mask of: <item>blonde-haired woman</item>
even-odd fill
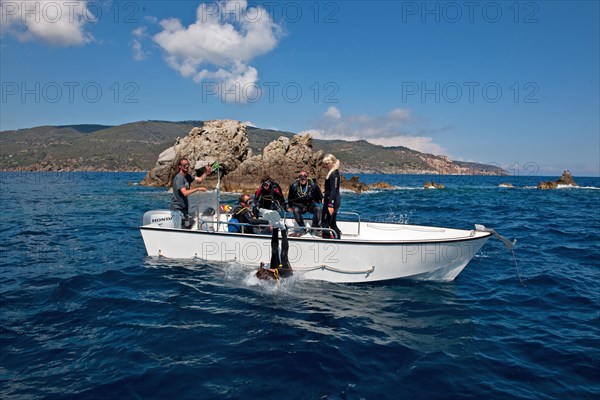
[[[341,238],[341,232],[338,227],[336,221],[338,211],[341,205],[341,197],[340,193],[341,179],[339,170],[340,162],[333,154],[327,154],[324,158],[322,164],[324,168],[328,168],[328,172],[326,178],[324,187],[323,212],[322,223],[324,228],[329,228],[336,232],[337,238]],[[324,229],[323,234],[323,238],[331,239],[332,235],[330,231]]]

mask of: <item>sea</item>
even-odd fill
[[[363,220],[473,229],[475,223],[494,229],[507,238],[518,240],[513,255],[499,240],[491,239],[455,281],[443,283],[403,280],[366,284],[337,284],[304,280],[298,275],[277,284],[258,281],[252,276],[256,265],[148,258],[139,229],[144,211],[168,208],[171,196],[165,189],[139,186],[143,173],[47,172],[1,172],[0,177],[1,214],[0,223],[0,399],[599,399],[600,391],[600,178],[573,177],[580,187],[538,191],[537,182],[558,178],[537,176],[474,176],[360,175],[365,183],[388,182],[392,189],[342,193],[342,210],[359,212]],[[444,189],[423,189],[425,180],[444,184]],[[236,194],[223,193],[223,201],[233,204]]]

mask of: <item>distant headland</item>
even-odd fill
[[[87,124],[83,125],[44,126],[0,132],[0,170],[9,171],[81,171],[146,172],[152,169],[160,154],[196,129],[222,123],[218,121],[141,121],[114,126]],[[423,153],[404,147],[385,147],[364,141],[322,140],[310,138],[314,152],[333,153],[342,161],[344,173],[421,174],[476,175],[508,175],[507,171],[497,166],[479,163],[452,161],[448,157]],[[300,136],[287,132],[244,126],[248,141],[248,148],[253,156],[262,155],[268,145],[283,138],[293,142],[299,140]]]

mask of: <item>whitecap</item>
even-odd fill
[[[557,184],[557,189],[568,189],[579,188],[579,186],[569,185],[565,185],[559,184],[558,186]]]
[[[421,190],[424,188],[421,186],[391,186],[390,188],[380,189],[379,188],[375,189],[370,189],[361,193],[365,194],[374,194],[391,191],[404,190]]]

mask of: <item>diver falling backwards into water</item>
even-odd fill
[[[265,268],[263,262],[256,274],[257,278],[265,280],[273,279],[277,280],[280,278],[285,278],[293,275],[293,271],[288,258],[289,242],[288,244],[287,229],[281,229],[281,237],[282,245],[280,254],[279,247],[279,228],[273,228],[271,243],[271,251],[272,251],[269,269]]]

